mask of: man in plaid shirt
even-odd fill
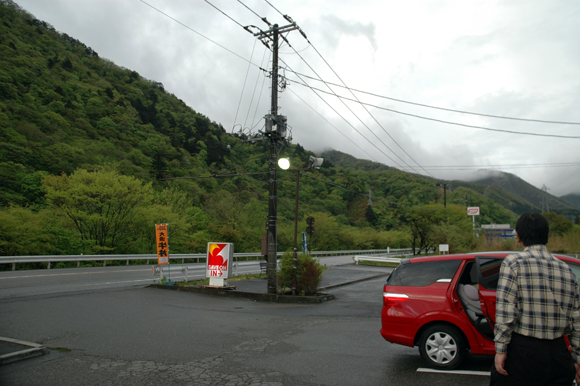
[[[571,385],[574,378],[580,381],[580,298],[577,278],[567,265],[550,254],[545,245],[548,241],[549,227],[547,220],[540,213],[525,213],[518,220],[516,226],[517,240],[525,246],[524,251],[512,254],[506,257],[501,265],[497,291],[495,338],[496,354],[491,376],[491,385]],[[568,335],[572,352],[570,352],[563,337]]]

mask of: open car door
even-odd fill
[[[496,307],[496,300],[497,302],[496,292],[498,283],[500,267],[503,261],[503,258],[480,256],[476,256],[476,263],[479,285],[479,295],[482,311],[485,317],[493,327],[495,323]]]

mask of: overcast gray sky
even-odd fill
[[[474,179],[478,169],[500,170],[518,175],[540,189],[545,184],[555,196],[580,192],[580,125],[509,120],[447,111],[405,103],[396,100],[475,113],[525,119],[580,123],[580,76],[580,2],[569,0],[482,1],[476,0],[399,1],[293,0],[207,0],[231,18],[202,0],[16,0],[23,9],[93,48],[100,56],[164,84],[166,90],[185,101],[190,107],[224,126],[229,131],[258,132],[270,107],[271,82],[259,68],[271,68],[271,52],[238,24],[269,28],[257,15],[281,26],[290,24],[281,14],[289,15],[308,37],[309,42],[297,31],[289,32],[279,54],[289,83],[279,98],[279,114],[287,115],[294,142],[314,151],[330,148],[409,171],[444,179]],[[345,101],[299,84],[305,81],[312,87],[329,92],[323,82],[296,76],[294,72],[375,95],[349,91],[331,85],[336,94],[370,104],[364,108],[357,102]],[[561,137],[514,134],[529,133]]]

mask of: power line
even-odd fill
[[[205,39],[225,50],[239,58],[247,62],[263,71],[267,72],[267,70],[255,64],[233,51],[211,39],[197,31],[185,24],[155,7],[143,0],[139,0],[144,4],[148,6],[161,14],[177,23]],[[235,22],[238,24],[240,23]]]
[[[423,167],[410,155],[403,148],[390,134],[360,101],[351,90],[351,93],[357,101],[373,119],[379,126],[391,139],[407,156],[421,168]],[[311,46],[324,62],[328,66],[338,79],[342,82],[344,86],[348,88],[345,83],[342,79],[316,48],[310,41],[304,33],[303,36],[309,44]],[[433,177],[427,170],[423,169],[426,173]],[[389,150],[396,155],[390,148]],[[332,90],[328,85],[326,86]],[[399,157],[401,160],[403,158]],[[407,163],[403,161],[405,164]],[[318,74],[315,75],[319,76]]]
[[[571,136],[551,134],[546,134],[526,132],[520,132],[509,130],[497,129],[474,125],[466,124],[427,117],[415,114],[408,113],[375,105],[346,97],[320,89],[311,86],[306,83],[298,82],[300,81],[290,80],[297,84],[308,88],[314,90],[338,97],[338,98],[350,101],[382,110],[388,111],[393,113],[436,122],[453,125],[476,129],[497,132],[501,132],[513,134],[534,136],[549,137],[571,139],[580,139],[580,136]],[[290,71],[297,75],[298,75],[295,71]],[[298,76],[301,80],[303,82],[305,81]]]
[[[249,64],[248,63],[248,68],[245,76],[243,85],[242,90],[236,112],[234,120],[234,128],[236,123],[239,110],[242,102],[246,84],[248,77],[251,65]],[[250,59],[250,64],[253,57],[254,53],[257,42],[257,40],[255,40]]]
[[[531,122],[553,124],[576,125],[580,125],[580,122],[560,121],[521,118],[515,117],[503,116],[458,110],[413,102],[381,95],[365,91],[347,87],[347,86],[325,81],[317,78],[295,72],[294,73],[306,78],[325,83],[338,87],[347,89],[352,92],[357,92],[375,97],[418,106],[423,107],[457,113],[479,116],[501,119],[513,120]]]
[[[252,9],[245,4],[240,0],[237,1],[241,4],[256,16],[259,18],[270,27],[273,25],[265,18],[267,17],[262,17],[259,15]]]
[[[434,170],[465,170],[485,168],[500,168],[505,169],[528,168],[546,168],[569,167],[574,167],[580,166],[580,162],[571,162],[567,163],[555,163],[533,164],[511,164],[481,165],[459,165],[437,166],[426,166],[427,169]]]
[[[352,110],[332,89],[329,85],[325,84],[331,92],[330,94],[336,96],[343,104],[363,125],[390,151],[406,165],[410,167],[402,158],[391,149],[363,122],[361,118],[356,115]],[[288,44],[305,64],[321,79],[321,78],[318,74],[306,60],[291,46],[289,42],[285,39]],[[400,146],[380,124],[369,111],[365,109],[371,116],[395,143],[400,147]],[[311,45],[316,51],[316,49],[310,42],[306,37],[306,35],[300,30],[307,41]],[[395,163],[400,166],[398,163],[381,151],[381,152]],[[403,150],[415,163],[420,166],[416,161]],[[334,73],[334,71],[326,61],[322,58],[325,62],[331,69]],[[375,144],[369,141],[370,143],[378,149]],[[362,135],[359,131],[355,129],[358,133]],[[335,73],[339,79],[341,78]],[[293,71],[295,74],[297,73]],[[367,138],[363,136],[365,139]],[[426,173],[429,174],[429,172]]]
[[[342,135],[349,141],[370,157],[372,159],[378,162],[378,161],[361,147],[353,141],[335,126],[331,123],[315,109],[311,106],[299,96],[291,89],[289,89],[292,93],[317,114],[332,127]]]
[[[217,7],[207,0],[203,0],[219,12],[223,14],[225,16],[244,29],[245,29],[245,27],[237,21],[231,17],[223,11]]]

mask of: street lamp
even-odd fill
[[[319,169],[322,164],[324,160],[323,158],[317,158],[310,155],[309,163],[306,168],[295,169],[291,169],[292,171],[296,171],[297,175],[296,182],[296,189],[295,212],[295,226],[294,237],[293,260],[293,274],[292,291],[292,295],[296,295],[296,278],[298,262],[297,259],[297,238],[298,216],[299,189],[300,172],[308,170],[312,168]]]
[[[278,161],[278,165],[281,169],[285,170],[289,169],[290,165],[290,161],[289,158],[280,158]]]

